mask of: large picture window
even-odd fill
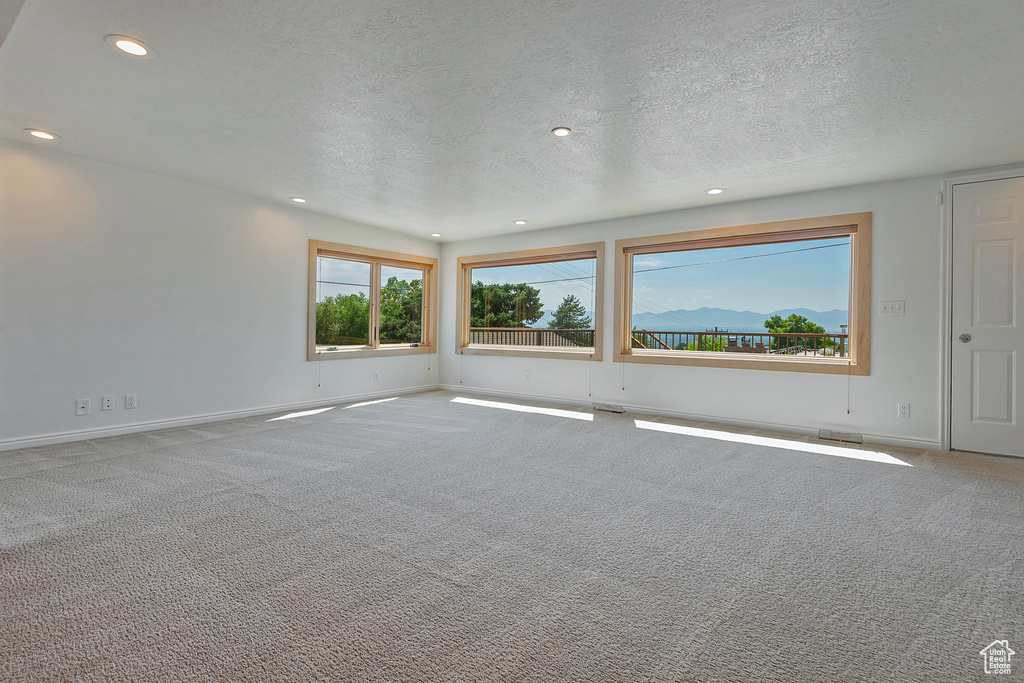
[[[603,270],[603,242],[576,246],[459,258],[459,353],[481,354],[554,356],[600,360],[601,285]]]
[[[384,354],[425,353],[434,351],[434,302],[436,298],[436,259],[310,240],[308,360]]]
[[[694,365],[868,375],[869,369],[870,281],[870,213],[864,213],[620,240],[616,242],[616,361]]]

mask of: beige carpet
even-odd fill
[[[455,394],[436,392],[287,420],[258,418],[0,453],[0,680],[20,681],[986,681],[979,651],[998,637],[1022,654],[1008,680],[1024,677],[1024,460],[888,450],[906,466],[638,429],[632,415],[594,414],[593,422],[451,402]]]

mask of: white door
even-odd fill
[[[952,449],[1011,455],[1024,456],[1024,417],[1021,413],[1024,379],[1024,282],[1020,266],[1024,261],[1024,177],[957,185],[953,189],[953,252],[951,445]]]

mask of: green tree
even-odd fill
[[[490,327],[505,328],[528,327],[543,316],[543,311],[538,290],[524,283],[518,284],[509,283],[486,285],[479,281],[471,286],[471,310],[470,321],[471,327]]]
[[[576,296],[570,294],[565,297],[554,313],[552,319],[548,325],[548,329],[589,329],[591,326],[591,318],[586,315],[587,312],[584,306]]]
[[[380,337],[381,343],[420,343],[422,339],[422,315],[423,293],[421,280],[404,281],[392,275],[381,289],[380,298],[381,304]]]
[[[317,303],[316,328],[316,345],[360,345],[368,343],[369,333],[369,301],[365,294],[361,293],[328,297]]]
[[[764,322],[765,329],[773,333],[794,333],[825,334],[826,330],[822,327],[797,314],[791,314],[786,320],[776,314]],[[781,347],[802,346],[809,349],[835,346],[835,341],[826,338],[785,337],[787,338],[773,338],[770,345],[773,350]]]

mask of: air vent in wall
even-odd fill
[[[818,433],[818,439],[858,444],[863,444],[863,436],[859,434],[820,429]]]

